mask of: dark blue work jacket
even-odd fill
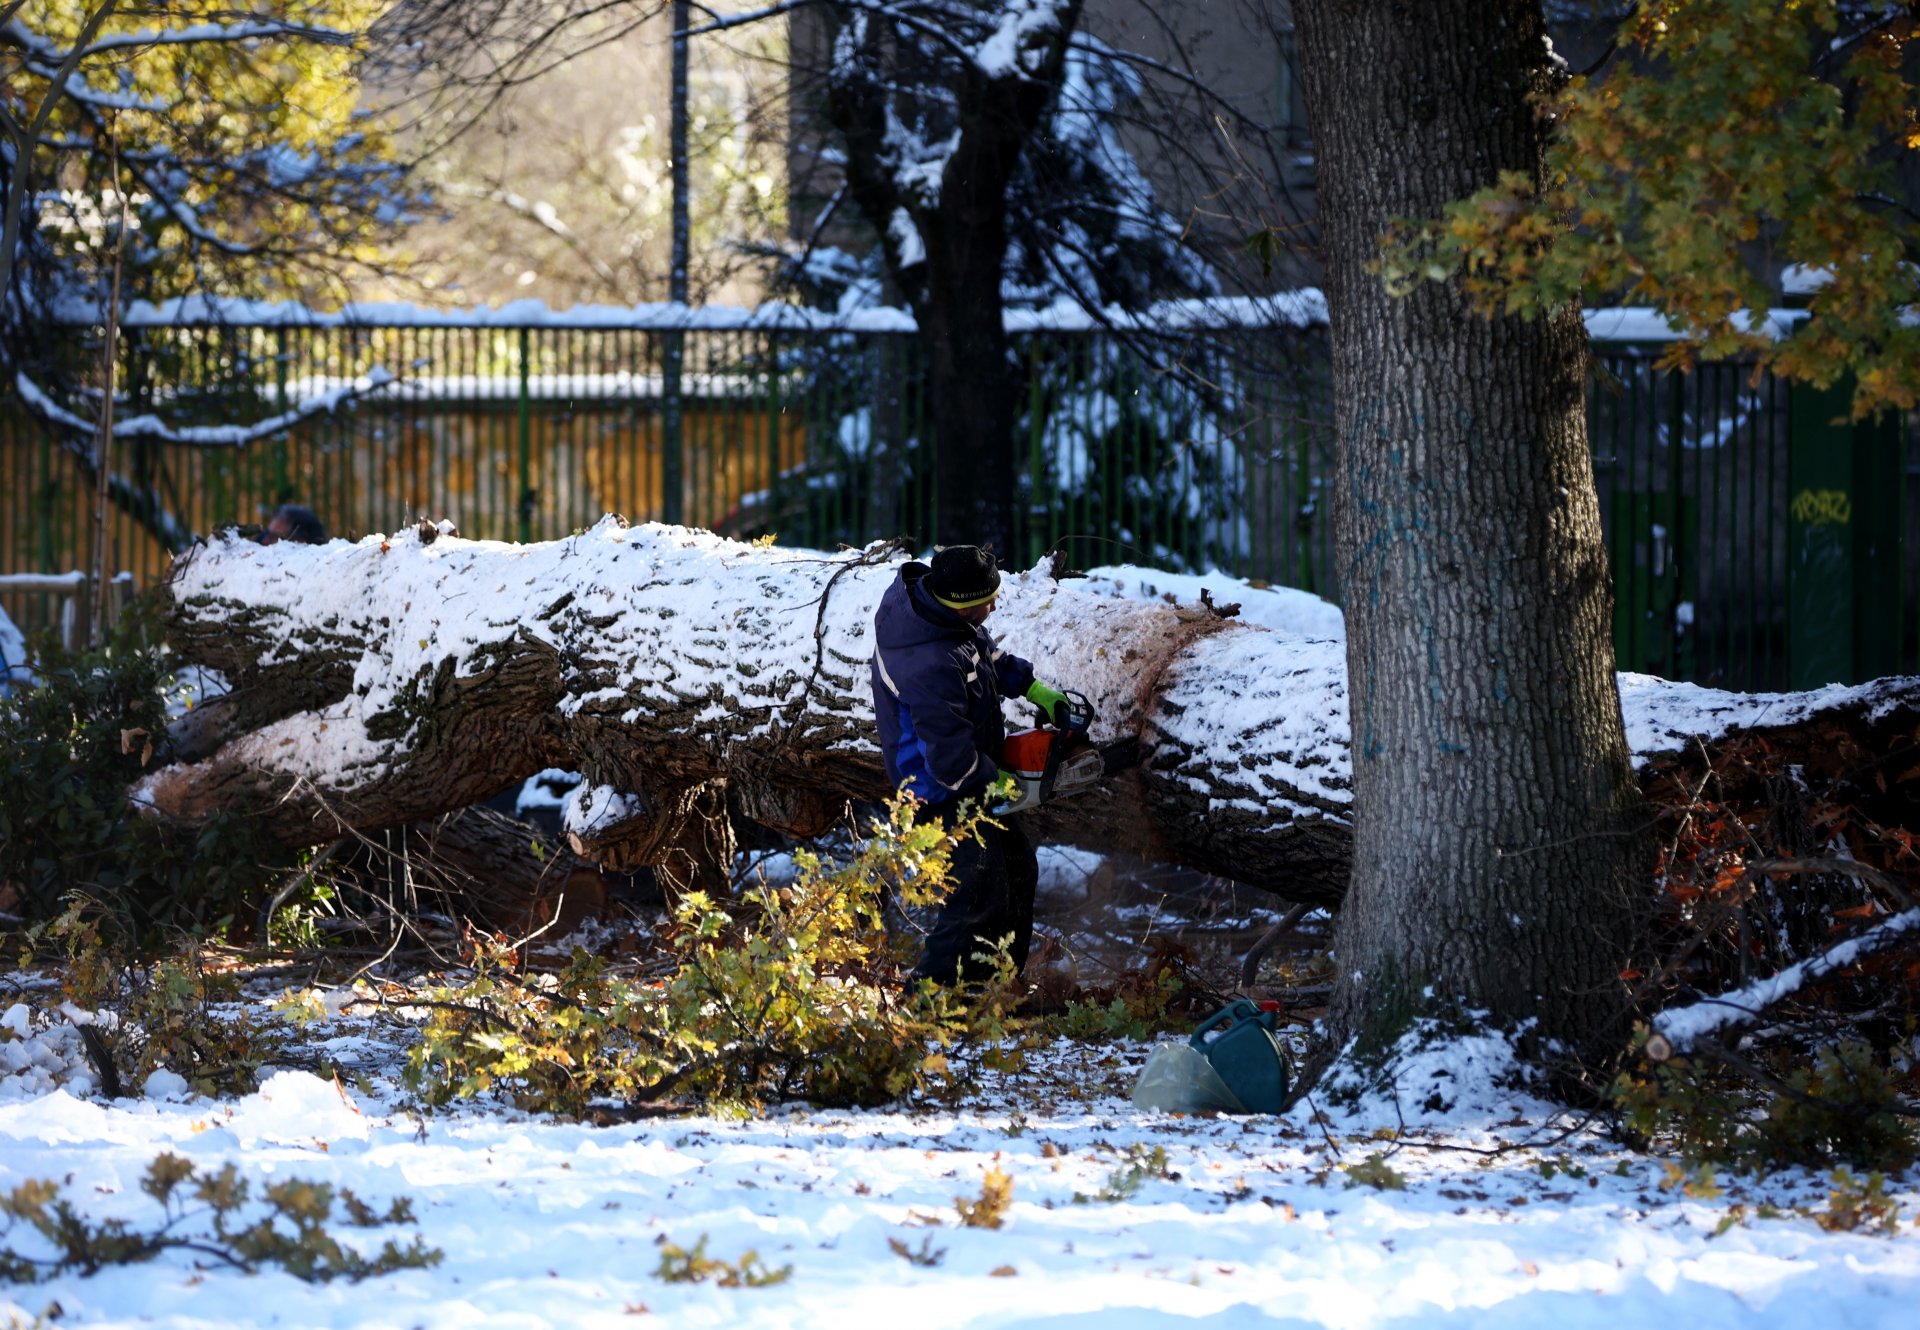
[[[889,780],[930,803],[982,794],[996,776],[1005,735],[1001,698],[1023,696],[1035,677],[1030,662],[997,648],[989,634],[938,602],[924,587],[927,565],[910,561],[884,595],[875,617],[875,650],[871,670],[876,717]]]

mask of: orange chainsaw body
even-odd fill
[[[1093,715],[1082,694],[1068,694],[1074,705],[1067,728],[1044,726],[1017,731],[1005,738],[1000,766],[1012,774],[1018,788],[1013,796],[994,811],[1009,812],[1030,808],[1046,800],[1087,789],[1115,771],[1138,761],[1138,743],[1132,740],[1101,746],[1093,744],[1087,733]]]

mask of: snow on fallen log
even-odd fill
[[[1719,996],[1656,1014],[1648,1047],[1649,1055],[1660,1061],[1692,1050],[1700,1041],[1723,1031],[1752,1023],[1777,1004],[1812,983],[1850,967],[1913,934],[1920,934],[1920,908],[1893,916],[1873,928],[1775,974]],[[1664,1047],[1653,1040],[1664,1040]]]
[[[1741,730],[1785,730],[1823,714],[1854,715],[1869,723],[1881,722],[1920,705],[1920,678],[1890,677],[1858,685],[1833,685],[1798,693],[1735,693],[1624,671],[1618,677],[1627,738],[1637,766],[1663,754],[1686,751],[1698,740],[1711,741]]]
[[[461,539],[443,525],[315,547],[217,537],[179,560],[168,587],[170,636],[185,662],[220,671],[234,688],[181,730],[183,760],[142,780],[135,796],[160,815],[191,822],[225,805],[252,808],[288,843],[328,842],[345,826],[388,828],[480,801],[548,766],[583,771],[601,804],[571,829],[581,852],[621,868],[725,850],[724,812],[798,835],[818,834],[853,800],[885,794],[868,685],[871,616],[905,556],[884,546],[836,554],[742,544],[696,530],[608,519],[573,538],[523,546]],[[1238,600],[1275,632],[1182,597],[1192,580],[1128,570],[1057,582],[1045,567],[1007,575],[991,629],[1050,682],[1087,692],[1098,715],[1094,739],[1139,738],[1145,760],[1098,790],[1024,815],[1044,838],[1195,866],[1303,901],[1331,905],[1344,893],[1350,849],[1345,646],[1329,609],[1211,575],[1213,605]],[[1817,714],[1913,708],[1915,679],[1804,695],[1740,696],[1626,674],[1621,683],[1630,736],[1642,759],[1742,726],[1784,726]],[[1032,723],[1025,704],[1009,703],[1010,722]]]
[[[432,525],[354,544],[259,546],[227,534],[182,558],[168,584],[170,634],[185,660],[220,671],[233,685],[215,720],[197,723],[199,754],[143,778],[135,797],[161,815],[192,822],[219,807],[251,807],[288,842],[330,840],[342,827],[392,827],[483,799],[548,766],[582,770],[593,786],[630,797],[576,828],[589,852],[627,866],[672,854],[704,791],[723,781],[732,811],[793,834],[819,833],[851,799],[885,794],[867,679],[872,614],[903,557],[887,549],[831,555],[742,544],[697,531],[608,520],[570,539],[525,546],[464,540]],[[1037,571],[1007,576],[992,627],[1046,679],[1087,692],[1100,716],[1095,739],[1139,735],[1149,756],[1141,769],[1046,813],[1048,833],[1098,848],[1133,850],[1331,902],[1343,889],[1348,842],[1343,647],[1336,641],[1288,639],[1221,618],[1207,608],[1092,594]],[[1011,703],[1008,716],[1030,724],[1025,704]]]

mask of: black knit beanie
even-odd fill
[[[994,558],[989,552],[973,545],[955,545],[943,548],[934,555],[926,582],[927,588],[936,599],[950,608],[968,609],[990,601],[998,594],[1000,578]]]

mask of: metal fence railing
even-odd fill
[[[679,472],[684,520],[736,536],[776,535],[783,544],[829,546],[902,533],[933,543],[938,422],[929,419],[912,325],[897,315],[839,322],[675,311],[624,318],[454,322],[446,316],[209,324],[130,319],[122,335],[120,419],[145,412],[172,425],[243,426],[306,410],[311,414],[242,446],[211,446],[138,433],[115,441],[111,561],[148,585],[170,557],[163,534],[264,520],[283,501],[314,507],[337,536],[390,530],[422,516],[451,519],[469,537],[520,541],[565,535],[612,511],[643,521],[666,510],[663,476]],[[1657,369],[1645,347],[1596,343],[1603,370],[1591,395],[1590,430],[1617,591],[1615,636],[1622,666],[1737,689],[1780,687],[1915,668],[1916,634],[1915,430],[1838,425],[1842,399],[1794,391],[1745,365],[1709,364],[1686,376]],[[1065,538],[1080,564],[1124,561],[1227,572],[1338,598],[1331,547],[1332,399],[1324,325],[1271,319],[1254,326],[1014,327],[1024,378],[1015,555],[1029,562]],[[87,565],[93,492],[78,458],[12,400],[0,412],[0,572],[61,572]],[[660,364],[672,332],[685,339],[684,422],[677,442],[663,431]],[[38,627],[39,604],[0,597],[23,626]],[[74,364],[86,364],[86,330],[74,330]]]

